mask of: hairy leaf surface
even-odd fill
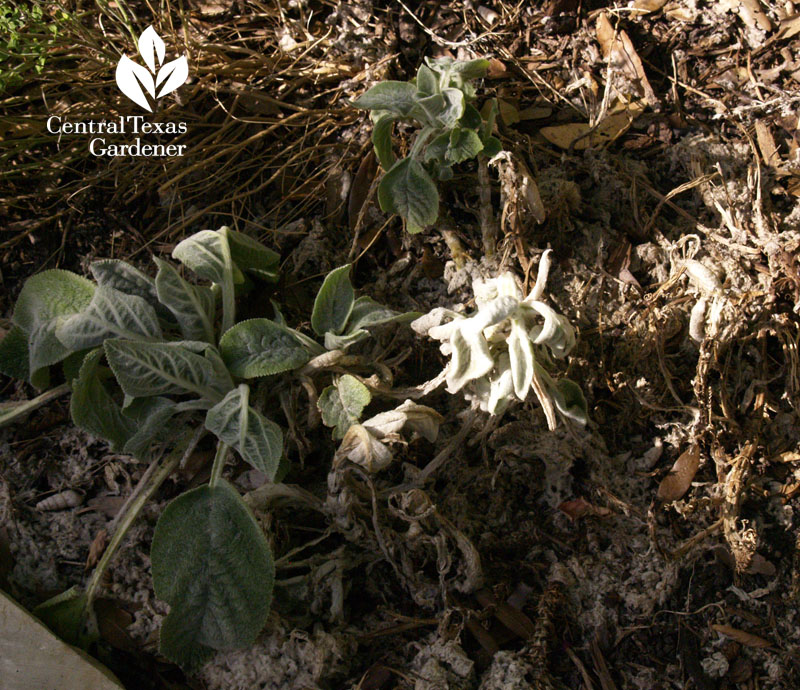
[[[512,319],[511,331],[507,339],[514,390],[518,398],[524,401],[530,388],[534,373],[534,358],[533,347],[523,323],[517,319]]]
[[[426,65],[421,65],[417,73],[416,82],[417,89],[423,94],[430,95],[438,92],[439,88],[439,81],[437,75]]]
[[[392,149],[391,136],[393,125],[398,118],[389,111],[373,111],[372,116],[374,125],[372,136],[372,142],[379,161],[384,170],[387,171],[393,166],[396,160]]]
[[[208,656],[208,649],[224,651],[245,647],[252,644],[266,622],[270,607],[275,573],[273,558],[264,535],[252,514],[234,488],[223,479],[214,486],[205,485],[183,494],[169,504],[156,525],[151,551],[153,581],[156,595],[172,607],[162,626],[160,638],[160,650],[169,659],[188,668],[195,667]]]
[[[228,229],[227,233],[232,260],[240,270],[249,272],[265,280],[272,282],[277,281],[280,256],[275,252],[256,240],[240,232]]]
[[[476,156],[483,150],[483,144],[478,135],[472,130],[459,127],[455,127],[452,131],[449,137],[449,144],[446,153],[446,157],[448,161],[454,164],[460,163]]]
[[[78,378],[74,381],[70,407],[73,423],[80,428],[109,442],[113,450],[122,451],[127,441],[135,431],[134,421],[123,415],[122,411],[105,387],[102,374],[104,369],[108,376],[108,370],[99,366],[103,355],[103,350],[99,348],[86,355],[83,361]]]
[[[409,232],[415,233],[434,223],[438,216],[439,195],[435,184],[423,167],[418,161],[407,158],[397,162],[382,180],[378,188],[378,198],[382,211],[399,214],[406,219]]]
[[[196,340],[214,343],[213,321],[215,301],[213,292],[207,287],[194,285],[183,279],[172,265],[155,257],[158,270],[155,285],[158,298],[170,311],[178,322],[183,336],[188,340]]]
[[[350,279],[351,264],[347,264],[330,272],[326,277],[315,299],[311,320],[312,327],[319,336],[328,332],[339,335],[344,329],[354,305],[354,292]]]
[[[324,423],[328,426],[333,428],[333,438],[338,439],[343,438],[349,427],[358,421],[364,408],[371,402],[371,396],[367,387],[353,376],[346,374],[337,380],[335,384],[326,388],[320,396],[317,403]]]
[[[123,391],[131,397],[144,397],[192,392],[212,401],[220,400],[233,387],[230,377],[216,365],[214,361],[199,354],[207,348],[208,344],[183,341],[166,343],[137,341],[121,339],[106,340],[104,346],[109,363]]]
[[[0,373],[19,380],[29,380],[29,362],[28,339],[24,330],[15,324],[0,342]]]
[[[145,299],[131,294],[126,294],[108,286],[98,286],[88,307],[80,313],[66,318],[57,326],[56,335],[61,342],[72,351],[99,346],[105,339],[113,337],[134,338],[161,338],[162,334],[155,311]]]
[[[220,340],[220,351],[224,362],[231,374],[241,378],[250,378],[270,375],[296,368],[306,363],[310,357],[308,351],[290,330],[267,319],[260,318],[240,322],[227,331]]]
[[[174,429],[168,425],[169,420],[177,413],[177,405],[169,398],[157,396],[158,397],[141,398],[134,400],[122,413],[133,423],[134,431],[125,443],[124,452],[142,460],[148,460],[151,447],[156,441],[165,441],[174,435]]]
[[[90,269],[98,285],[110,287],[130,295],[134,295],[143,298],[156,309],[157,314],[163,318],[169,319],[170,315],[166,308],[160,303],[154,280],[126,262],[112,259],[104,259],[91,263]]]
[[[448,128],[455,127],[459,120],[464,114],[466,102],[462,90],[455,88],[449,88],[443,90],[441,95],[444,101],[444,106],[437,115],[437,119],[443,127]]]
[[[226,272],[225,249],[224,244],[226,240],[220,232],[209,230],[203,230],[181,241],[173,250],[172,256],[203,279],[219,284],[224,283]]]
[[[206,428],[213,433],[222,441],[239,452],[243,459],[256,469],[264,473],[270,480],[274,479],[279,467],[283,448],[283,438],[281,428],[249,405],[249,387],[242,383],[238,388],[230,391],[224,399],[208,411],[205,423]]]
[[[28,279],[23,287],[16,304],[13,316],[13,322],[27,333],[28,340],[30,372],[32,379],[41,368],[57,363],[69,354],[70,350],[56,336],[56,329],[60,320],[80,312],[90,304],[95,287],[89,280],[68,271],[54,269],[37,274]]]
[[[393,81],[389,80],[375,85],[352,103],[355,107],[373,110],[387,110],[401,116],[408,116],[417,101],[416,93],[417,89],[414,85],[407,82]]]

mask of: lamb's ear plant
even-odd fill
[[[0,372],[42,388],[49,384],[51,367],[61,362],[66,383],[31,400],[0,408],[0,425],[11,423],[58,395],[71,392],[70,412],[75,425],[107,441],[112,449],[152,463],[113,524],[113,536],[83,592],[75,587],[40,606],[37,613],[67,640],[84,645],[92,639],[92,605],[108,565],[144,504],[208,431],[216,437],[217,449],[208,483],[178,496],[166,507],[155,528],[151,556],[155,593],[172,607],[161,628],[160,649],[165,656],[191,670],[216,651],[249,646],[263,627],[269,612],[274,580],[273,558],[267,539],[238,492],[221,475],[231,450],[272,481],[280,481],[286,470],[282,431],[253,401],[257,380],[296,369],[333,348],[345,348],[369,336],[367,328],[415,316],[398,314],[365,297],[356,298],[349,276],[349,264],[328,274],[315,301],[311,324],[326,346],[287,326],[278,309],[274,319],[261,318],[235,322],[235,293],[253,278],[276,281],[279,255],[247,236],[225,227],[196,233],[176,246],[172,255],[204,282],[188,282],[171,263],[157,258],[155,280],[124,261],[102,260],[90,265],[96,283],[64,270],[49,270],[31,277],[23,287],[13,313],[13,328],[0,343]]]
[[[490,61],[483,59],[457,61],[450,58],[426,59],[411,82],[387,81],[375,85],[353,102],[356,107],[368,109],[374,125],[372,140],[378,160],[386,173],[378,186],[378,199],[382,210],[404,217],[409,233],[418,233],[438,219],[439,196],[435,180],[450,180],[453,175],[453,166],[480,155],[492,157],[501,150],[500,141],[492,135],[496,113],[496,101],[488,102],[481,113],[474,105],[475,91],[472,81],[485,75]],[[392,131],[394,122],[411,121],[420,124],[407,158],[396,159],[392,145]]]
[[[542,406],[550,429],[556,426],[556,412],[585,425],[588,418],[587,404],[579,386],[571,380],[563,378],[556,381],[548,371],[553,359],[563,359],[568,355],[576,341],[574,329],[567,319],[542,301],[550,265],[550,250],[546,250],[541,260],[536,285],[524,299],[512,273],[507,273],[486,281],[476,281],[473,285],[477,311],[469,316],[443,308],[437,308],[410,324],[417,332],[442,342],[441,352],[451,358],[444,373],[448,392],[455,393],[463,390],[466,398],[482,410],[494,415],[502,414],[514,399],[524,401],[532,389]]]

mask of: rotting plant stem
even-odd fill
[[[495,253],[498,233],[498,224],[493,212],[491,202],[491,183],[488,172],[488,166],[485,161],[479,159],[478,164],[479,201],[480,199],[479,217],[482,235],[484,255],[488,258],[492,257]]]
[[[94,570],[86,589],[86,611],[90,611],[93,600],[97,594],[104,574],[128,532],[146,503],[177,466],[193,452],[206,429],[200,428],[192,435],[184,434],[179,440],[176,446],[166,457],[152,463],[139,482],[129,498],[120,510],[118,518],[111,524],[115,525],[113,536]]]

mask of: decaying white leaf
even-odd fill
[[[369,472],[376,472],[386,468],[391,462],[393,458],[392,454],[388,447],[382,443],[361,424],[355,424],[348,429],[337,452],[337,456],[345,458],[363,467]]]
[[[415,403],[411,400],[407,400],[394,410],[379,414],[364,422],[363,426],[379,439],[383,438],[393,433],[397,433],[406,427],[431,442],[435,441],[439,427],[443,420],[442,416],[432,408]]]
[[[352,425],[345,434],[337,453],[337,458],[345,458],[363,467],[369,472],[374,473],[386,468],[393,461],[393,454],[388,444],[406,442],[399,432],[406,430],[415,433],[431,442],[435,441],[438,434],[439,427],[443,420],[442,416],[432,408],[407,400],[393,410],[381,413],[359,424]]]
[[[473,284],[477,311],[469,315],[438,308],[410,324],[416,332],[440,341],[440,351],[451,358],[444,372],[448,392],[453,393],[463,390],[465,397],[480,409],[495,414],[502,414],[513,399],[524,400],[533,389],[545,410],[549,428],[554,428],[556,408],[568,417],[585,422],[585,402],[576,385],[569,383],[569,405],[563,400],[564,394],[548,376],[553,385],[545,386],[537,377],[537,367],[545,372],[538,360],[549,361],[548,354],[557,359],[563,358],[572,350],[576,341],[575,330],[566,318],[542,301],[551,263],[549,250],[542,255],[535,285],[528,296],[524,297],[513,274],[508,272],[490,280],[476,280]]]

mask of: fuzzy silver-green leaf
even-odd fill
[[[220,351],[223,361],[232,375],[242,378],[252,378],[270,375],[294,369],[306,363],[310,357],[308,351],[290,330],[267,319],[260,318],[240,322],[227,331],[220,340]]]
[[[34,377],[39,370],[64,359],[71,350],[56,337],[56,329],[60,321],[84,310],[91,302],[96,287],[88,280],[68,271],[54,269],[37,274],[28,279],[22,289],[14,309],[13,322],[25,332],[28,338],[29,364],[30,376]]]
[[[343,438],[349,427],[358,421],[364,409],[372,399],[367,387],[351,375],[347,374],[337,380],[335,384],[326,388],[319,397],[317,405],[321,413],[322,419],[326,426],[333,427],[333,438],[338,439]]]
[[[418,232],[435,222],[438,216],[439,195],[435,184],[423,167],[418,161],[407,158],[397,162],[383,178],[378,188],[378,200],[383,211],[397,214],[406,219],[409,232]]]
[[[191,392],[216,402],[222,398],[233,386],[229,376],[209,359],[200,354],[208,344],[185,341],[164,343],[117,339],[105,340],[104,346],[108,361],[123,391],[131,397],[143,397]]]
[[[162,333],[155,310],[146,300],[138,296],[124,293],[107,286],[98,286],[88,307],[80,313],[66,318],[56,327],[56,337],[72,351],[100,346],[104,340],[111,337],[134,338],[162,338]]]
[[[214,486],[205,485],[184,493],[169,504],[157,523],[151,549],[152,575],[156,595],[170,605],[170,612],[163,623],[160,635],[160,650],[166,657],[188,669],[195,668],[207,658],[210,650],[228,651],[250,646],[266,622],[270,607],[275,573],[273,558],[265,536],[249,509],[233,487],[223,479]]]
[[[354,291],[350,279],[351,264],[346,264],[330,272],[326,277],[315,299],[311,320],[311,325],[317,335],[323,335],[328,332],[335,334],[342,334],[354,305]]]
[[[249,405],[249,386],[243,384],[229,392],[224,399],[207,412],[205,424],[206,428],[217,436],[220,440],[236,450],[251,466],[265,474],[270,480],[274,479],[279,467],[283,449],[283,435],[279,426],[262,415]]]

